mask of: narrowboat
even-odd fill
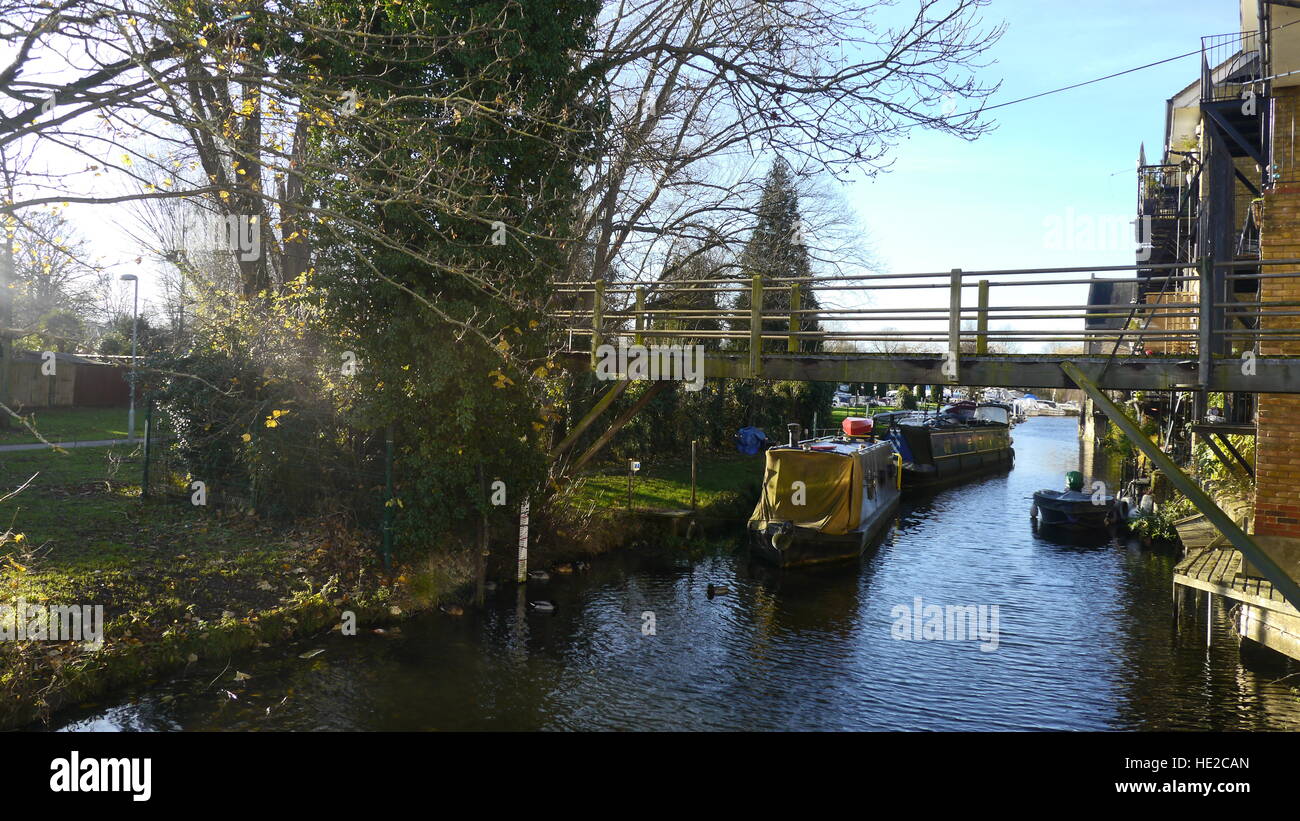
[[[897,511],[901,486],[901,465],[891,442],[874,436],[872,419],[851,417],[842,421],[843,434],[798,441],[792,434],[789,444],[767,450],[760,499],[748,523],[749,545],[753,556],[783,568],[858,557],[887,525]]]
[[[887,436],[903,460],[903,483],[905,487],[927,487],[963,480],[982,473],[1011,467],[1014,459],[1010,430],[1011,407],[1001,403],[978,403],[968,400],[945,407],[936,414],[916,412],[892,412],[875,416],[876,426],[887,427]]]
[[[1085,493],[1082,488],[1084,477],[1077,471],[1070,471],[1067,475],[1067,487],[1065,491],[1041,490],[1034,493],[1031,514],[1041,525],[1070,530],[1105,530],[1117,519],[1114,496]]]

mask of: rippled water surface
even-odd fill
[[[225,662],[119,697],[117,703],[63,716],[62,729],[274,729],[313,730],[612,729],[1022,730],[1039,729],[1300,729],[1300,677],[1243,669],[1221,610],[1217,612],[1207,650],[1205,612],[1186,613],[1176,634],[1170,592],[1174,557],[1107,541],[1054,538],[1034,530],[1028,515],[1033,490],[1060,487],[1064,472],[1080,466],[1076,419],[1041,417],[1015,428],[1015,469],[905,502],[895,526],[861,562],[810,571],[773,572],[750,566],[743,552],[623,554],[603,558],[587,573],[533,586],[528,595],[558,603],[552,616],[523,612],[513,589],[504,590],[482,617],[430,615],[405,623],[398,637],[332,635],[235,659],[215,684]],[[998,645],[991,653],[972,640],[910,641],[893,638],[897,606],[913,607],[918,596],[924,604],[998,606]],[[655,636],[642,635],[643,612],[655,615]],[[708,599],[709,583],[728,586],[731,594]],[[235,669],[253,676],[237,686],[229,682]],[[318,646],[326,651],[308,661],[297,655]]]

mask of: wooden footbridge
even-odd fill
[[[569,343],[563,355],[571,369],[594,368],[611,348],[687,346],[702,359],[704,377],[812,381],[1082,389],[1293,607],[1300,608],[1300,586],[1103,392],[1109,390],[1177,390],[1198,392],[1300,393],[1300,259],[1217,262],[1205,257],[1199,263],[866,275],[807,278],[661,280],[650,282],[560,282],[553,307]],[[629,384],[630,373],[618,373],[607,393],[552,452],[557,460]],[[668,382],[657,381],[571,467],[584,464]],[[1019,294],[1040,294],[1049,289],[1055,302],[1032,304]],[[1088,286],[1086,302],[1059,298]],[[860,304],[836,305],[845,296]]]
[[[1181,390],[1300,393],[1300,356],[1272,355],[1285,344],[1300,342],[1300,299],[1262,299],[1269,291],[1285,293],[1284,282],[1300,283],[1300,259],[1215,263],[1207,259],[1196,265],[1177,264],[860,275],[807,279],[718,279],[641,282],[564,282],[558,286],[555,315],[564,321],[569,365],[580,368],[604,345],[703,345],[705,377],[813,381],[1072,388],[1077,385],[1059,367],[1068,360],[1104,390]],[[1024,288],[1078,294],[1083,285],[1093,294],[1129,296],[1126,300],[1024,304]],[[829,305],[844,296],[860,300],[907,299],[908,304],[895,307]],[[814,308],[800,307],[811,292],[824,304]],[[717,303],[740,299],[745,308],[725,308]],[[1053,353],[1067,346],[1081,352]]]

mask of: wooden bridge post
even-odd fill
[[[990,281],[982,278],[979,282],[978,295],[978,303],[976,353],[980,355],[988,354],[988,317]]]
[[[800,349],[800,341],[797,334],[801,327],[799,311],[801,307],[801,291],[798,283],[792,283],[791,288],[789,330],[787,349],[789,353],[797,353]]]
[[[959,267],[951,270],[950,290],[948,354],[944,366],[944,372],[950,384],[957,384],[959,379],[961,303],[962,297],[962,271]]]
[[[635,290],[635,328],[637,332],[634,339],[635,344],[639,346],[644,344],[644,336],[641,332],[646,328],[646,319],[644,314],[645,306],[645,286],[637,286]]]
[[[760,275],[752,276],[751,293],[750,346],[749,378],[757,378],[761,375],[763,286]]]
[[[594,289],[592,316],[591,354],[591,363],[593,370],[597,367],[598,349],[602,343],[603,308],[605,289],[605,280],[599,280],[595,282]]]
[[[646,287],[642,284],[638,284],[637,289],[637,328],[636,343],[640,346],[646,343],[645,335],[640,332],[646,329]]]

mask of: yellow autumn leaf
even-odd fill
[[[251,434],[246,433],[241,436],[242,440],[246,443],[250,441],[251,441]]]

